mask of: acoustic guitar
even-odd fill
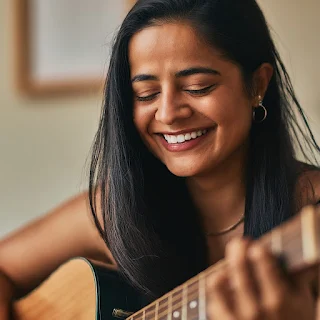
[[[15,320],[113,320],[117,319],[140,320],[150,320],[154,319],[165,320],[193,320],[197,319],[204,320],[206,304],[205,285],[206,277],[213,272],[217,271],[226,265],[225,260],[220,261],[152,303],[148,304],[136,290],[125,282],[115,271],[104,269],[82,258],[77,258],[69,261],[58,269],[40,286],[24,298],[14,304],[13,312]],[[270,249],[274,254],[284,256],[287,267],[291,273],[301,272],[319,264],[320,258],[320,210],[310,206],[304,208],[301,213],[274,229],[257,240]]]

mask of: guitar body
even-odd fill
[[[71,260],[58,268],[45,282],[27,296],[16,302],[13,309],[13,320],[75,320],[114,320],[113,309],[135,312],[147,304],[140,295],[120,277],[116,271],[106,269],[95,265],[83,258],[79,258]]]

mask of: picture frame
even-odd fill
[[[14,0],[15,24],[15,62],[16,86],[19,92],[31,96],[67,95],[74,94],[90,94],[102,92],[105,78],[112,40],[115,33],[124,17],[135,1],[129,0]]]

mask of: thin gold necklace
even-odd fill
[[[221,231],[217,232],[206,232],[206,236],[219,236],[227,233],[233,230],[244,221],[244,214],[242,214],[239,220],[234,224]]]

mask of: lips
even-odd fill
[[[190,150],[198,145],[207,138],[208,134],[213,130],[209,129],[200,129],[196,130],[192,129],[193,130],[186,130],[178,132],[174,134],[166,134],[168,133],[158,135],[160,139],[161,143],[168,151],[177,152],[185,151]]]

